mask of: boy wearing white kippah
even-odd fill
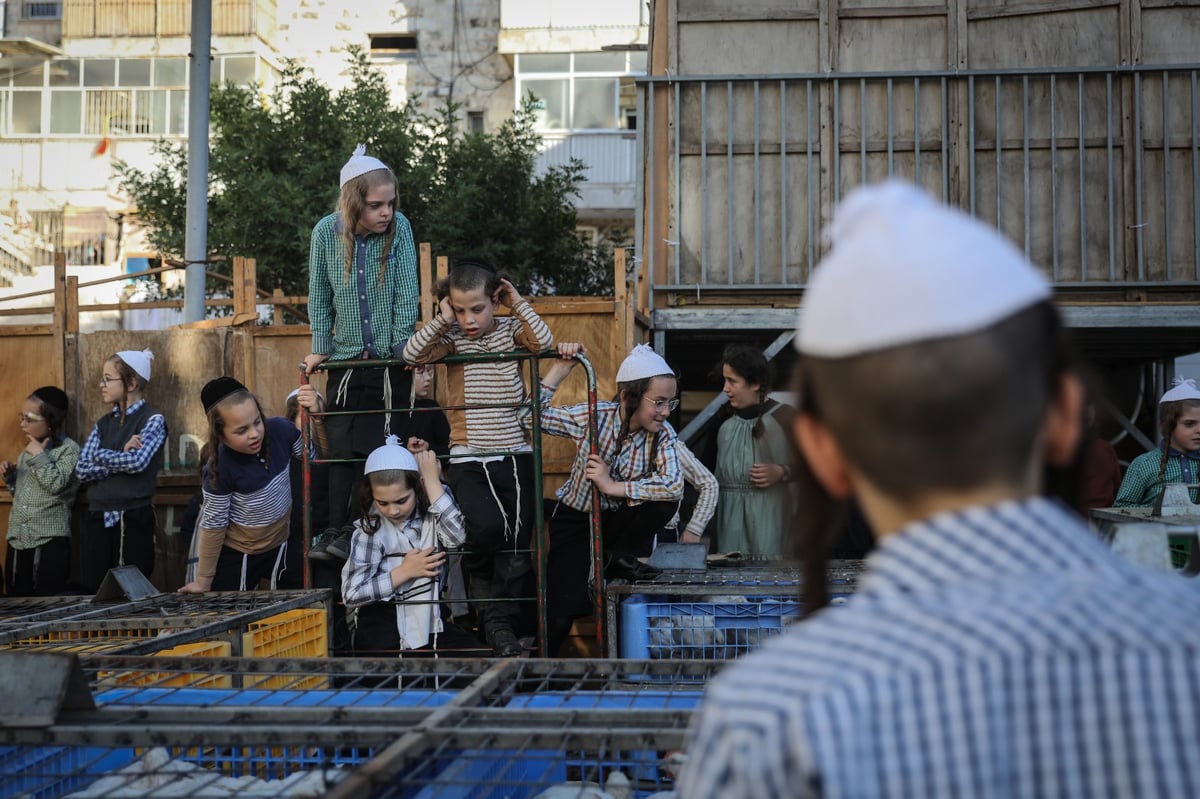
[[[405,341],[412,335],[418,311],[417,259],[410,223],[396,208],[397,183],[393,171],[380,160],[368,155],[361,143],[341,170],[338,209],[319,221],[312,230],[309,272],[309,310],[313,352],[304,359],[309,374],[328,360],[326,388],[330,411],[377,411],[369,414],[328,416],[326,424],[331,460],[340,461],[364,457],[393,432],[407,439],[399,414],[382,413],[385,409],[405,407],[411,392],[411,375],[401,366],[357,368],[340,367],[337,363],[400,358]],[[334,462],[329,467],[329,531],[310,549],[310,558],[326,560],[345,559],[349,543],[350,497],[362,468],[360,463]]]
[[[1200,481],[1200,392],[1194,380],[1179,378],[1174,386],[1161,397],[1158,407],[1160,442],[1158,447],[1135,458],[1128,467],[1114,502],[1117,507],[1149,507],[1155,505],[1167,483],[1182,483],[1192,485]],[[1198,492],[1193,486],[1189,491],[1192,502],[1197,502]]]
[[[653,579],[659,571],[639,561],[635,554],[649,551],[655,534],[664,528],[676,513],[683,495],[684,480],[675,431],[666,419],[678,405],[676,375],[664,359],[646,344],[637,345],[620,365],[616,378],[618,395],[614,401],[596,403],[596,452],[589,447],[589,411],[587,402],[562,408],[549,405],[554,393],[571,370],[582,344],[559,343],[559,356],[542,380],[542,433],[572,438],[579,446],[568,478],[557,492],[558,502],[549,520],[550,548],[547,567],[548,640],[545,655],[555,657],[574,620],[592,612],[589,587],[595,569],[589,568],[592,555],[589,536],[592,491],[600,491],[601,523],[605,577],[616,579]]]
[[[111,567],[134,565],[149,579],[153,573],[155,561],[155,519],[152,503],[158,473],[162,469],[164,457],[162,447],[167,435],[165,417],[146,402],[144,393],[151,376],[152,350],[119,351],[104,362],[99,381],[101,397],[108,411],[97,421],[82,449],[76,467],[76,475],[86,488],[89,512],[85,518],[82,569],[84,587],[94,593]]]
[[[1194,795],[1200,787],[1199,734],[1194,710],[1200,698],[1200,592],[1183,579],[1143,571],[1113,555],[1069,509],[1040,495],[1043,466],[1065,465],[1073,456],[1082,430],[1083,395],[1047,283],[1013,246],[995,231],[934,201],[910,184],[893,183],[854,191],[834,216],[831,251],[816,271],[805,296],[796,339],[799,408],[794,431],[810,472],[801,479],[838,500],[856,499],[879,539],[857,592],[844,607],[822,609],[724,672],[710,685],[696,722],[677,793],[687,797],[1016,797]],[[805,522],[820,515],[806,512],[797,534],[810,554],[829,536]]]

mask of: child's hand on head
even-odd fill
[[[135,449],[140,449],[142,445],[141,437],[137,433],[126,442],[123,448],[122,452],[129,452]]]
[[[441,317],[444,322],[448,324],[453,324],[457,321],[448,295],[439,301],[439,308]]]
[[[500,304],[507,307],[512,308],[522,299],[515,287],[509,280],[501,278],[500,283],[500,289],[498,290],[497,299]]]

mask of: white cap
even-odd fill
[[[367,458],[363,474],[389,470],[418,471],[418,466],[414,456],[409,450],[402,446],[398,437],[394,435],[388,435],[385,440],[385,444],[372,451]]]
[[[149,381],[151,377],[151,362],[154,358],[152,351],[148,349],[140,351],[121,351],[117,352],[117,356],[129,366],[144,380]]]
[[[1164,402],[1184,400],[1200,400],[1200,392],[1197,388],[1195,380],[1190,378],[1176,377],[1173,388],[1164,393],[1160,400],[1160,404]]]
[[[624,383],[657,376],[674,376],[674,372],[664,359],[649,346],[645,344],[638,344],[621,363],[616,376],[616,383]]]
[[[879,185],[859,187],[849,194],[837,210],[827,233],[832,249],[815,270],[803,299],[795,343],[797,351],[818,357],[837,358],[857,355],[921,341],[963,335],[983,329],[1052,296],[1048,282],[1014,245],[993,228],[941,203],[913,184],[894,180]]]
[[[377,170],[389,169],[380,159],[365,155],[366,148],[365,144],[359,144],[354,150],[352,156],[341,169],[340,178],[340,186],[344,186],[349,181],[365,173]]]

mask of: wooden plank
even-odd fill
[[[432,266],[431,243],[422,241],[419,245],[418,275],[419,295],[419,318],[421,322],[430,322],[436,313],[437,304],[434,300],[433,285],[435,281]]]
[[[1053,0],[1049,2],[1014,3],[1002,6],[982,7],[965,10],[969,21],[1003,18],[1092,10],[1119,5],[1127,0]],[[961,1],[959,6],[966,6]]]
[[[66,260],[65,253],[57,252],[54,259],[54,312],[52,318],[52,334],[55,341],[61,343],[65,340],[66,290]],[[65,368],[64,355],[60,348],[54,358],[56,362],[54,367],[55,385],[62,386],[65,382]]]
[[[77,276],[68,276],[66,280],[64,319],[64,329],[66,333],[79,333],[79,306],[78,302],[79,290],[79,280]]]
[[[629,325],[629,316],[626,274],[626,253],[623,247],[614,248],[614,276],[613,329],[610,335],[610,357],[617,363],[632,347]]]
[[[0,337],[41,336],[51,336],[53,332],[53,325],[0,325]]]
[[[256,321],[258,317],[257,313],[243,314],[234,315],[236,316],[202,320],[191,323],[185,323],[171,326],[166,329],[175,330],[186,330],[209,329],[240,326],[250,322]]]

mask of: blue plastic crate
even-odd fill
[[[702,691],[647,690],[604,691],[542,691],[535,694],[514,696],[506,707],[530,709],[656,709],[691,710],[697,707],[702,697]]]
[[[202,706],[325,707],[439,707],[448,703],[457,695],[457,691],[413,689],[407,690],[312,690],[215,689],[205,688],[116,688],[100,692],[95,696],[99,704],[173,706]]]
[[[629,781],[633,797],[642,797],[674,787],[660,770],[661,759],[654,751],[606,751],[602,755],[565,748],[561,750],[534,749],[521,751],[500,749],[473,749],[441,750],[394,779],[391,785],[376,792],[375,797],[414,799],[532,799],[550,787],[569,781],[604,782],[613,771],[621,771]]]
[[[621,603],[619,656],[634,659],[690,659],[727,660],[736,658],[758,648],[767,638],[780,634],[785,627],[799,619],[802,613],[801,602],[785,596],[756,596],[722,595],[718,597],[674,598],[653,595],[633,594]],[[846,595],[833,595],[830,604],[837,605],[846,602]]]
[[[84,746],[0,746],[0,799],[51,799],[87,789],[98,779],[133,763],[147,750],[130,747],[111,748]],[[286,746],[282,747],[206,747],[200,748],[168,747],[173,758],[196,764],[228,777],[252,776],[265,780],[278,780],[298,772],[362,764],[376,753],[370,748],[355,749],[322,747]]]

